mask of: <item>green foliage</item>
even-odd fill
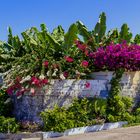
[[[130,121],[130,123],[133,119],[132,114],[131,116],[132,103],[133,103],[131,98],[126,97],[122,97],[121,94],[121,90],[120,81],[122,76],[124,72],[124,70],[123,69],[119,69],[115,72],[115,76],[112,78],[111,83],[111,89],[109,94],[109,98],[107,100],[107,112],[108,118],[107,116],[108,121],[121,121],[119,120],[124,121],[122,120],[126,121]]]
[[[92,47],[90,48],[94,51],[95,51],[97,47],[101,46],[105,46],[106,39],[105,35],[106,31],[106,16],[104,12],[100,14],[99,19],[99,20],[96,25],[94,29],[92,30],[94,31],[88,31],[87,27],[80,21],[77,21],[76,23],[78,30],[79,36],[80,34],[86,44]]]
[[[72,120],[68,119],[67,118],[67,113],[68,113],[66,109],[63,107],[61,108],[57,106],[55,106],[53,110],[49,110],[41,113],[41,116],[43,120],[44,124],[44,130],[47,131],[55,131],[60,132],[64,131],[69,128],[73,128],[74,126],[74,122]]]
[[[73,120],[74,120],[76,127],[78,127],[85,124],[88,119],[88,105],[89,101],[87,99],[83,99],[81,100],[75,99],[71,106],[68,108],[68,113],[69,111],[70,116],[72,119]]]
[[[135,115],[140,116],[140,107],[136,109],[135,114]]]
[[[107,102],[106,100],[98,98],[97,99],[95,98],[91,103],[90,101],[89,108],[91,108],[91,110],[89,114],[90,116],[90,118],[96,118],[105,119],[106,118],[106,114]]]
[[[65,36],[64,40],[65,38],[64,47],[66,47],[66,49],[72,47],[72,46],[74,43],[74,42],[78,37],[77,38],[78,30],[76,24],[72,24],[69,28],[68,32],[65,34]]]
[[[77,21],[76,23],[78,30],[78,36],[79,34],[81,38],[82,36],[82,40],[84,40],[84,41],[87,45],[91,46],[92,51],[93,50],[96,50],[96,46],[97,48],[96,44],[95,39],[91,31],[88,31],[87,27],[80,21]]]
[[[51,131],[49,130],[61,132],[66,130],[67,129],[76,127],[80,127],[88,125],[92,125],[102,123],[104,122],[105,111],[106,105],[106,101],[102,99],[75,99],[69,108],[55,106],[53,110],[48,110],[41,113],[41,116],[43,120],[44,124],[44,130],[47,131]]]
[[[58,27],[54,29],[52,33],[52,37],[59,43],[62,44],[64,41],[64,35],[65,33],[63,28],[61,27],[63,26],[58,26]]]
[[[140,44],[140,34],[137,34],[134,39],[134,43],[136,44]]]
[[[130,32],[127,24],[123,24],[121,28],[119,42],[120,40],[120,43],[125,40],[126,41],[128,42],[126,43],[131,43],[132,35],[132,33]]]
[[[107,36],[106,34],[106,39],[105,44],[108,45],[112,42],[116,44],[119,42],[119,33],[118,29],[116,29],[108,31]]]
[[[97,43],[98,45],[100,43],[105,35],[106,29],[106,16],[104,12],[100,14],[98,23],[96,25],[93,32]]]
[[[4,116],[7,117],[11,116],[12,106],[12,105],[11,101],[7,101],[10,99],[8,95],[5,91],[1,89],[0,92],[0,116]]]
[[[16,122],[14,118],[5,118],[4,116],[0,116],[0,131],[1,133],[5,133],[9,132],[10,133],[14,133],[18,131],[19,130],[19,126]]]

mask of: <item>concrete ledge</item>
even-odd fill
[[[69,129],[64,132],[65,133],[53,132],[54,131],[47,132],[43,132],[43,138],[50,138],[64,136],[74,135],[87,133],[90,132],[95,132],[103,130],[108,130],[116,128],[120,128],[121,127],[125,124],[127,124],[127,122],[117,122],[115,123],[106,123],[102,125],[97,125],[82,127]]]

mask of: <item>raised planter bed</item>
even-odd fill
[[[55,80],[51,82],[53,86],[49,86],[47,90],[38,89],[33,97],[30,93],[26,93],[20,98],[14,97],[13,100],[14,104],[14,108],[13,112],[15,116],[18,120],[27,120],[32,121],[39,122],[41,121],[39,115],[39,113],[45,109],[49,108],[53,108],[54,105],[57,104],[60,106],[67,106],[71,103],[74,98],[79,97],[89,97],[91,98],[96,97],[103,98],[107,98],[110,86],[107,79],[103,80],[76,80],[72,79],[74,80]],[[126,81],[121,83],[122,89],[122,95],[125,96],[129,96],[134,98],[136,97],[139,101],[140,90],[138,81],[138,77],[139,72],[137,72],[133,77],[132,83],[127,82],[127,80],[123,80]]]

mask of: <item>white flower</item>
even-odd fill
[[[20,83],[23,83],[30,80],[31,78],[31,76],[29,74],[28,76],[21,80]]]
[[[76,69],[76,74],[79,75],[85,76],[86,74],[85,73],[81,73],[77,70]]]
[[[56,68],[53,70],[57,72],[59,70]]]
[[[47,76],[50,76],[51,72],[52,71],[48,71],[47,74]]]
[[[41,78],[41,80],[45,78],[45,77],[42,73],[39,77],[40,80]]]
[[[63,74],[60,74],[60,79],[64,80],[65,78]]]
[[[54,74],[53,72],[52,76],[56,76],[56,71],[54,71]]]
[[[75,73],[79,75],[80,75],[80,73],[77,69]]]
[[[55,70],[54,68],[54,74],[53,72],[52,76],[56,76],[56,72],[58,71],[57,67]]]

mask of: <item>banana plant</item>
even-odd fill
[[[76,25],[77,24],[72,24],[69,28],[68,32],[64,35],[64,46],[66,49],[71,48],[74,43],[74,41],[78,38],[77,33],[78,35],[78,29]]]
[[[80,21],[77,21],[76,23],[78,30],[79,35],[83,38],[83,40],[87,45],[91,46],[92,50],[94,51],[100,46],[104,46],[105,39],[106,27],[106,16],[104,12],[99,16],[99,21],[97,23],[95,27],[92,31],[88,31],[87,27]]]
[[[93,48],[91,49],[95,49],[95,40],[94,36],[93,36],[91,31],[88,31],[87,27],[80,21],[77,21],[76,23],[78,30],[78,35],[80,35],[79,39],[80,38],[81,40],[81,37],[85,44],[86,43],[88,45],[89,45]]]
[[[108,32],[106,36],[106,43],[105,41],[106,46],[110,44],[112,42],[116,44],[119,43],[119,33],[118,29],[114,29],[109,31]]]
[[[134,42],[135,44],[139,44],[140,46],[140,34],[136,34],[135,39],[134,37]]]
[[[102,42],[104,37],[105,37],[106,29],[106,16],[104,12],[100,14],[99,19],[99,20],[96,25],[93,31],[93,34],[95,38],[97,44],[98,44]]]
[[[64,35],[65,33],[63,28],[61,28],[63,27],[59,25],[58,27],[54,29],[51,35],[58,43],[62,44],[64,41]]]
[[[127,43],[131,43],[132,39],[132,33],[131,33],[127,24],[123,24],[121,28],[120,34],[119,37],[119,43],[121,43],[123,41],[127,41]]]

